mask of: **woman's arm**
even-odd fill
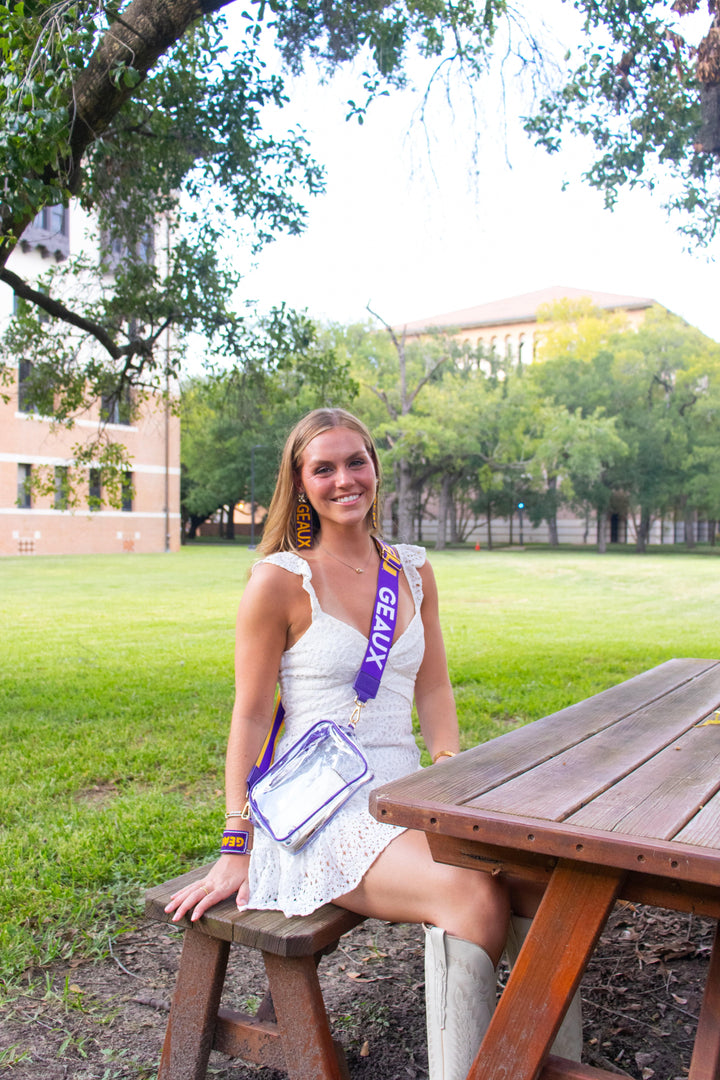
[[[459,733],[456,708],[448,671],[445,648],[440,625],[438,595],[435,578],[430,564],[426,561],[420,569],[423,586],[423,601],[421,611],[425,637],[425,652],[415,683],[415,700],[424,741],[432,758],[444,751],[454,754],[459,750]]]
[[[257,567],[246,587],[239,606],[236,627],[235,662],[235,697],[226,756],[226,811],[241,811],[247,800],[247,778],[256,760],[271,724],[280,660],[302,601],[299,594],[300,578],[270,563]],[[194,922],[211,906],[236,893],[238,908],[246,907],[249,894],[248,876],[250,855],[228,854],[221,855],[202,882],[196,882],[174,894],[166,908],[176,922],[192,909],[191,918]],[[228,829],[245,829],[246,823],[233,818],[227,821]]]

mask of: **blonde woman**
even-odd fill
[[[220,900],[236,894],[238,908],[281,909],[286,915],[305,914],[330,901],[364,915],[390,921],[423,923],[426,936],[426,990],[431,1080],[460,1080],[466,1076],[494,1009],[497,964],[505,944],[509,911],[503,884],[489,875],[433,862],[424,833],[377,822],[368,811],[368,790],[419,768],[419,756],[410,714],[415,701],[424,742],[437,768],[459,749],[458,725],[439,620],[436,580],[421,548],[400,544],[397,549],[402,565],[393,642],[377,696],[365,706],[355,734],[375,776],[372,784],[355,793],[311,844],[293,855],[257,828],[251,852],[222,854],[207,876],[176,894],[166,909],[195,920]],[[377,543],[380,466],[371,436],[361,421],[342,409],[320,409],[301,419],[287,439],[261,545],[263,557],[255,566],[239,606],[236,640],[236,692],[226,762],[226,800],[229,828],[249,833],[254,830],[237,816],[247,804],[247,779],[270,727],[278,681],[285,710],[285,732],[277,751],[278,757],[320,718],[346,724],[354,704],[353,682],[363,659],[372,622],[380,557]]]

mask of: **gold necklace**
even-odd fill
[[[360,567],[357,567],[344,561],[322,545],[320,545],[320,550],[324,551],[334,559],[353,571],[357,574],[364,573],[371,561],[374,548],[374,544],[364,566]]]

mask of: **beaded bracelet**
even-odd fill
[[[252,850],[252,845],[253,838],[251,830],[224,830],[220,850],[221,854],[229,853],[242,855],[247,854]]]
[[[448,750],[441,750],[436,753],[432,758],[432,765],[442,758],[446,757],[450,758],[456,756],[455,752]]]

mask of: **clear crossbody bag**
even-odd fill
[[[337,811],[363,786],[373,778],[369,763],[353,736],[363,705],[377,694],[394,633],[399,592],[400,561],[396,550],[380,542],[381,562],[372,628],[364,659],[353,686],[356,694],[354,710],[347,726],[341,726],[330,720],[319,720],[273,764],[274,750],[283,726],[283,708],[279,700],[271,729],[259,758],[248,779],[248,798],[253,821],[289,852],[298,852],[320,833]]]

